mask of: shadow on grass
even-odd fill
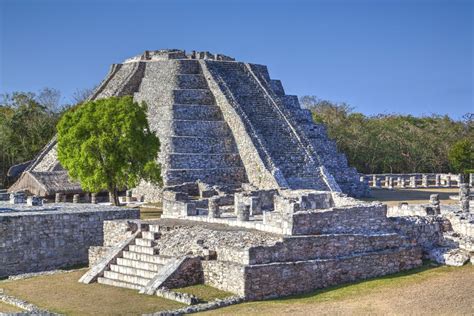
[[[391,280],[424,272],[441,266],[431,261],[424,261],[422,266],[417,268],[404,271],[379,277],[370,278],[354,282],[337,285],[321,289],[308,293],[300,294],[278,298],[266,300],[264,301],[271,302],[281,302],[299,299],[318,298],[316,297],[325,294],[330,294],[337,291],[341,292],[341,296],[343,296],[344,289],[373,281]]]
[[[68,266],[61,268],[61,270],[68,271],[81,269],[86,268],[87,268],[90,266],[86,263],[82,263],[84,264],[79,264]]]
[[[392,190],[384,189],[371,189],[372,197],[368,198],[364,198],[361,200],[374,201],[403,201],[420,200],[424,200],[428,201],[431,194],[439,194],[439,198],[442,200],[449,200],[449,195],[456,195],[455,190],[441,190],[434,188],[430,189],[419,190],[415,189],[396,189]]]

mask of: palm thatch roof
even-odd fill
[[[51,196],[57,193],[62,193],[71,194],[83,192],[79,183],[71,181],[68,176],[67,171],[49,171],[43,172],[25,171],[21,176],[8,190],[10,192],[23,191],[27,191],[32,194],[40,196]]]
[[[19,164],[14,165],[10,167],[7,173],[7,176],[11,178],[16,178],[20,176],[22,172],[24,172],[31,164],[34,160],[30,160]]]

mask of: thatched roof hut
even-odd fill
[[[80,184],[76,182],[71,181],[68,176],[67,171],[47,171],[43,172],[25,171],[21,176],[9,189],[10,192],[21,191],[25,191],[38,196],[52,196],[56,193],[61,193],[70,194],[81,193],[82,191]]]

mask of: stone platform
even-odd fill
[[[37,272],[56,269],[76,265],[88,264],[88,247],[103,244],[103,223],[108,220],[123,219],[134,219],[139,218],[139,210],[126,208],[88,204],[73,204],[69,203],[47,204],[43,206],[28,206],[24,204],[12,204],[0,201],[0,277],[32,272]]]
[[[386,206],[378,203],[367,203],[350,198],[342,194],[310,190],[242,191],[231,193],[210,193],[205,186],[186,184],[164,192],[164,219],[137,222],[113,221],[104,223],[104,231],[115,233],[105,236],[104,247],[93,247],[90,251],[91,270],[80,280],[85,283],[95,282],[135,289],[148,294],[157,294],[159,289],[172,288],[202,283],[230,292],[250,300],[266,299],[309,292],[319,288],[385,275],[421,266],[422,248],[411,238],[400,233],[394,222],[386,216]],[[185,191],[209,196],[207,198],[188,196]],[[118,231],[122,231],[122,237],[117,240]]]

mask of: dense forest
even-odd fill
[[[460,172],[466,172],[474,167],[474,113],[465,114],[462,120],[456,121],[447,116],[434,115],[419,117],[409,115],[391,114],[381,114],[374,116],[367,116],[361,113],[355,112],[353,108],[344,103],[336,103],[319,99],[314,96],[305,96],[300,98],[300,104],[312,112],[314,121],[326,124],[329,136],[336,141],[339,150],[346,154],[350,164],[358,169],[362,173]]]
[[[355,112],[349,105],[334,103],[311,96],[305,96],[300,99],[302,106],[310,110],[315,121],[327,125],[329,136],[336,141],[338,148],[347,155],[350,164],[355,167],[362,173],[380,173],[389,172],[398,173],[421,172],[463,172],[474,167],[474,113],[466,114],[462,120],[457,121],[445,116],[434,115],[421,117],[414,117],[409,115],[389,114],[370,116]],[[71,106],[83,102],[93,89],[80,90],[75,93],[71,104],[60,104],[61,97],[59,91],[46,88],[37,93],[25,92],[17,92],[0,95],[0,187],[6,187],[11,184],[6,174],[11,165],[31,160],[51,138],[56,132],[56,125],[63,112]]]
[[[84,101],[90,93],[91,89],[78,90],[73,94],[71,104],[62,104],[60,92],[54,89],[45,88],[37,93],[27,92],[14,92],[10,94],[4,94],[0,95],[0,188],[7,187],[11,184],[7,176],[8,169],[13,165],[33,159],[35,156],[52,137],[56,132],[56,125],[62,114],[72,105],[80,103]]]

